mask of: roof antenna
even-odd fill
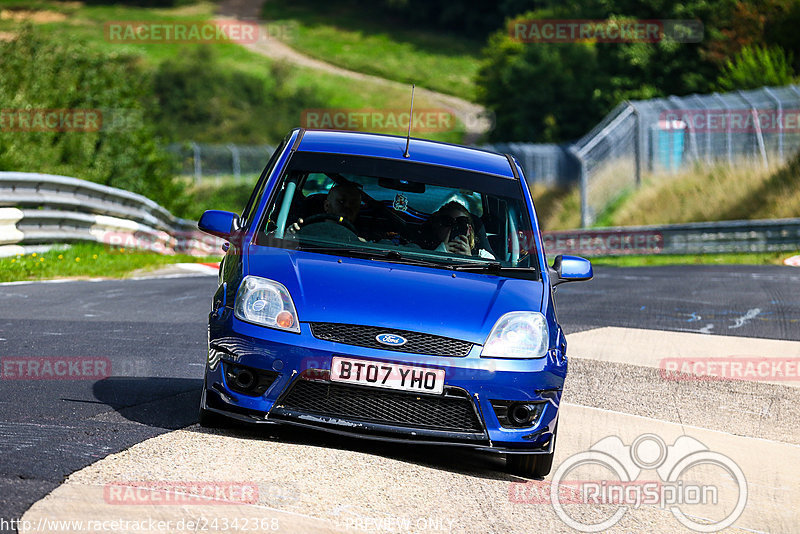
[[[406,147],[404,155],[405,159],[409,157],[409,152],[410,134],[413,117],[413,110],[414,94],[415,84],[412,84],[411,107],[409,117],[409,121]]]

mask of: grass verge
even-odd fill
[[[673,176],[660,175],[647,177],[640,188],[623,190],[598,216],[594,227],[651,225],[730,220],[747,220],[800,217],[800,153],[780,167],[766,168],[748,161],[739,161],[732,165],[698,165]],[[580,189],[576,187],[569,191],[534,188],[534,197],[544,230],[558,230],[578,228],[580,224]]]
[[[677,265],[782,265],[785,258],[800,254],[800,250],[796,252],[745,253],[711,254],[703,255],[654,255],[632,256],[603,256],[588,258],[594,266],[636,267],[647,266]]]
[[[220,260],[219,256],[200,257],[185,255],[161,255],[157,253],[116,248],[94,243],[80,243],[63,250],[53,250],[43,253],[35,253],[4,258],[0,258],[0,282],[69,278],[98,277],[123,278],[140,269],[151,270],[174,263],[207,262],[216,262]]]

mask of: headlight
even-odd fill
[[[268,327],[299,333],[300,329],[296,311],[291,297],[286,287],[277,282],[263,278],[252,276],[246,276],[241,283],[237,292],[234,309],[235,316],[242,320]]]
[[[538,312],[519,311],[506,313],[497,321],[488,337],[481,354],[482,357],[514,358],[539,358],[545,356],[549,347],[549,332],[545,316]]]

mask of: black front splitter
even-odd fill
[[[525,449],[504,447],[492,444],[485,432],[458,432],[402,427],[366,422],[339,419],[327,416],[297,412],[283,408],[275,408],[268,414],[252,413],[236,413],[210,405],[204,395],[202,401],[204,408],[232,419],[253,424],[285,425],[330,433],[344,436],[383,442],[463,447],[481,451],[505,454],[548,454],[552,452],[552,439],[545,449]]]

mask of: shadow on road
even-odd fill
[[[106,404],[127,420],[152,427],[175,430],[196,423],[202,383],[201,379],[141,377],[111,377],[94,383],[93,392],[96,399]]]
[[[187,429],[201,433],[310,446],[353,451],[410,463],[444,471],[492,480],[524,481],[524,479],[505,473],[505,458],[502,454],[482,452],[460,447],[427,445],[408,443],[383,442],[369,439],[338,435],[316,430],[286,426],[259,425],[234,422],[228,427],[217,429],[208,429],[197,426]]]
[[[220,429],[209,429],[193,426],[187,430],[206,434],[246,438],[256,441],[269,441],[359,452],[424,466],[440,470],[492,480],[525,480],[505,473],[505,457],[500,454],[475,451],[466,448],[385,442],[327,433],[322,431],[286,426],[260,425],[241,423],[231,420],[229,425]],[[157,428],[172,430],[183,428],[196,424],[202,379],[110,377],[95,383],[93,390],[95,398],[107,405],[126,420]]]

